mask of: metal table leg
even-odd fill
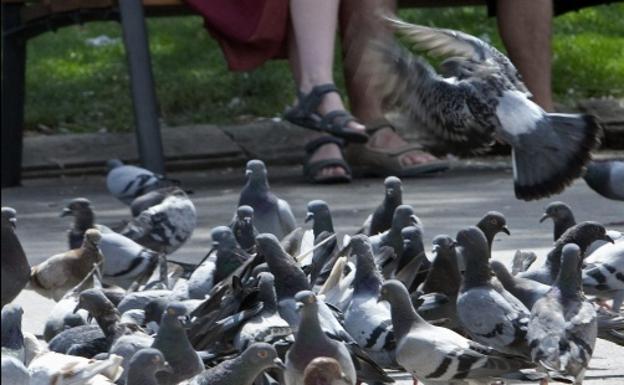
[[[129,65],[138,146],[141,162],[144,167],[156,173],[164,174],[165,170],[163,148],[158,118],[157,104],[146,28],[143,7],[141,0],[121,0],[119,4],[125,47]]]
[[[21,180],[21,169],[24,115],[24,91],[26,56],[26,43],[25,38],[16,33],[6,34],[5,32],[19,26],[21,22],[20,13],[22,5],[18,3],[2,3],[2,27],[3,31],[2,38],[2,86],[1,151],[1,160],[2,164],[1,175],[1,187],[7,187],[19,185]]]

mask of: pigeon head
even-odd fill
[[[106,163],[107,171],[109,172],[115,168],[123,166],[124,164],[120,159],[114,158],[113,159],[109,159]]]
[[[370,240],[366,235],[358,234],[351,239],[350,244],[352,255],[355,255],[356,259],[356,273],[353,283],[354,293],[358,294],[364,292],[368,292],[377,293],[383,279],[376,265]]]
[[[168,304],[162,316],[161,325],[164,324],[178,328],[183,328],[185,329],[191,327],[191,321],[190,317],[187,313],[187,309],[182,303],[178,302],[174,302]]]
[[[561,221],[566,221],[570,219],[574,220],[572,210],[569,205],[560,201],[552,202],[545,207],[543,216],[539,220],[540,223],[544,222],[546,219],[551,218],[554,222]]]
[[[226,226],[218,226],[211,230],[211,235],[213,246],[219,249],[224,248],[228,248],[236,245],[236,240],[235,236],[230,227]]]
[[[581,248],[577,245],[573,243],[567,243],[562,250],[560,270],[554,284],[559,287],[563,295],[579,295],[581,291],[581,277],[582,265]]]
[[[330,385],[338,382],[339,381],[346,383],[353,383],[342,370],[338,361],[333,358],[327,357],[317,357],[307,365],[303,375],[304,377],[303,385]]]
[[[595,241],[602,240],[612,243],[615,241],[607,235],[605,227],[599,223],[590,221],[586,221],[578,224],[572,227],[565,232],[557,242],[558,244],[576,243],[580,248],[582,253],[584,253],[588,246]]]
[[[249,181],[266,182],[267,178],[267,170],[265,164],[260,160],[255,159],[247,162],[245,174]]]
[[[144,309],[145,313],[145,317],[144,321],[146,324],[150,322],[155,322],[159,324],[162,318],[162,316],[167,306],[168,302],[166,299],[161,297],[162,298],[156,298],[152,300],[146,305]]]
[[[153,348],[143,348],[136,352],[132,357],[130,361],[130,367],[139,370],[152,374],[161,371],[172,373],[174,372],[169,364],[160,350]]]
[[[495,211],[490,211],[483,216],[478,223],[477,226],[485,234],[488,241],[491,241],[497,233],[502,232],[507,233],[505,234],[510,235],[510,232],[506,224],[506,219],[502,213]]]
[[[416,250],[419,252],[424,248],[422,245],[423,233],[422,226],[418,225],[404,227],[401,231],[401,234],[403,241],[404,250]]]
[[[17,213],[16,210],[10,207],[2,207],[1,209],[2,225],[5,226],[9,226],[15,228],[16,228],[17,217]]]
[[[242,205],[238,207],[237,212],[237,216],[238,220],[246,223],[249,224],[252,222],[254,214],[254,209],[250,206],[246,205]]]
[[[80,309],[86,310],[89,314],[90,318],[98,318],[107,315],[114,314],[119,315],[119,313],[112,302],[108,299],[100,289],[92,288],[81,292],[76,306],[73,311],[74,314]]]
[[[87,214],[92,214],[92,210],[91,203],[87,198],[80,197],[72,199],[62,211],[60,215],[62,217],[69,216],[73,216],[77,217],[79,216],[83,216]]]
[[[432,251],[437,254],[450,254],[455,252],[456,243],[450,236],[443,234],[435,236],[432,242]]]
[[[71,313],[67,313],[63,318],[63,324],[65,329],[68,329],[86,324],[86,323],[83,317],[79,314]]]
[[[284,363],[280,360],[274,347],[267,343],[257,342],[249,346],[242,354],[242,361],[252,366],[258,371],[273,367],[277,367],[281,369],[285,369]]]
[[[100,242],[102,237],[100,231],[96,229],[89,229],[85,232],[84,237],[84,242],[92,245],[96,245],[97,246]]]
[[[488,261],[490,257],[490,249],[486,238],[483,232],[478,227],[473,226],[459,231],[456,237],[456,241],[459,248],[458,252],[462,257],[462,262],[458,265],[465,270],[464,281],[463,283],[465,288],[483,285],[489,282],[491,275]]]
[[[276,252],[276,250],[281,249],[281,245],[280,245],[279,241],[275,235],[270,233],[263,233],[256,236],[256,242],[258,250],[261,254],[266,256]]]
[[[493,259],[490,263],[490,267],[493,272],[502,283],[505,288],[509,287],[509,285],[514,285],[514,281],[513,277],[506,267],[502,262]]]
[[[393,216],[392,225],[392,229],[399,231],[405,227],[410,226],[416,225],[420,223],[420,221],[414,213],[413,208],[409,205],[401,205],[396,208]]]
[[[409,298],[409,293],[407,289],[403,283],[395,279],[391,279],[384,282],[379,291],[378,302],[385,301],[390,302],[391,304],[404,298]]]
[[[355,234],[350,240],[349,247],[351,248],[352,254],[357,255],[363,254],[371,251],[371,243],[369,237],[363,234]]]
[[[402,194],[402,181],[398,177],[392,176],[388,176],[384,181],[386,196],[393,198],[394,197],[400,197]]]
[[[2,308],[1,315],[1,335],[2,347],[5,348],[5,347],[15,349],[22,347],[23,343],[23,336],[21,330],[23,311],[21,306],[13,303],[9,303]]]
[[[308,309],[316,311],[318,307],[317,298],[313,291],[307,290],[302,290],[296,294],[294,298],[297,303],[297,307],[304,310],[304,311]]]
[[[313,200],[308,203],[307,208],[308,211],[304,222],[308,222],[311,220],[315,219],[317,215],[330,215],[329,205],[323,200]]]

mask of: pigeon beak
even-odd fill
[[[17,218],[13,217],[9,219],[9,222],[13,228],[16,228],[17,224]]]
[[[252,220],[252,218],[250,217],[247,217],[243,218],[244,223],[249,224],[251,224]]]
[[[81,305],[79,302],[73,310],[74,315],[76,313],[77,313],[78,310],[82,309]]]
[[[170,373],[174,373],[174,371],[173,369],[167,361],[165,361],[162,366],[160,370],[161,371],[167,372]]]
[[[247,169],[245,172],[245,176],[248,177],[253,173],[251,170]]]
[[[437,253],[439,251],[440,247],[439,245],[435,244],[432,247],[432,251],[433,253]]]
[[[341,372],[340,379],[346,383],[352,383],[351,379],[343,372]]]
[[[615,240],[608,235],[606,233],[602,239],[610,243],[615,244]]]
[[[274,366],[282,370],[285,370],[286,368],[286,367],[283,361],[278,357],[276,357],[273,361]]]
[[[60,214],[60,217],[65,217],[71,215],[72,212],[70,208],[65,207]]]
[[[307,212],[305,219],[305,223],[307,223],[314,219],[314,214],[311,212]]]
[[[190,316],[186,315],[182,316],[180,316],[179,315],[178,320],[183,327],[186,328],[190,328],[192,323],[191,320]]]
[[[546,213],[545,212],[541,218],[540,218],[539,222],[541,223],[550,217],[550,215]]]
[[[418,217],[415,215],[411,215],[410,218],[412,222],[413,225],[417,225],[418,223]]]
[[[392,188],[388,188],[386,191],[387,195],[389,196],[393,195],[394,191],[394,189]]]
[[[508,235],[511,235],[509,228],[505,225],[503,227],[502,225],[501,231]]]

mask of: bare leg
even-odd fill
[[[327,83],[333,83],[333,73],[334,47],[338,12],[339,0],[290,0],[290,7],[293,34],[290,45],[291,66],[298,87],[301,92],[307,93],[315,86]],[[331,111],[345,109],[339,94],[335,93],[330,93],[325,95],[319,109],[319,114],[325,114]],[[333,158],[341,158],[340,149],[334,144],[326,144],[318,149],[309,161]],[[345,175],[345,170],[340,167],[327,167],[320,171],[320,176]],[[348,123],[351,128],[364,130],[364,126],[355,122]],[[310,135],[311,139],[316,135]]]
[[[352,112],[361,122],[367,125],[384,118],[384,113],[380,99],[370,88],[372,74],[367,73],[366,69],[361,66],[363,57],[369,47],[369,42],[384,36],[390,37],[391,32],[385,28],[379,17],[380,13],[391,14],[396,8],[396,0],[342,0],[340,11],[340,27],[344,60],[344,66],[345,76]],[[408,143],[396,133],[389,128],[379,130],[368,142],[369,147],[390,149],[404,146]],[[423,163],[435,160],[432,155],[419,151],[411,151],[401,156],[400,160],[402,164],[406,166]]]
[[[553,111],[553,103],[551,89],[551,37],[553,10],[552,5],[552,0],[535,0],[528,6],[523,2],[515,0],[497,0],[497,17],[499,32],[506,47],[510,58],[521,74],[526,85],[533,95],[534,101],[547,111]]]

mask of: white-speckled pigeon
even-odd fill
[[[599,123],[590,115],[555,114],[546,112],[530,99],[531,95],[522,82],[517,71],[509,59],[493,47],[478,38],[458,31],[414,25],[386,17],[386,24],[420,49],[435,55],[447,58],[441,66],[445,76],[439,75],[428,63],[403,49],[395,41],[379,44],[372,50],[382,94],[389,104],[401,109],[413,127],[421,127],[434,139],[445,144],[449,151],[460,154],[480,152],[488,148],[498,139],[512,145],[513,178],[516,197],[525,200],[539,199],[560,192],[580,175],[598,141]]]
[[[531,356],[534,362],[538,364],[554,379],[572,380],[576,384],[582,384],[584,374],[592,355],[597,335],[597,326],[596,313],[592,304],[585,299],[581,285],[581,270],[582,258],[580,248],[574,244],[567,244],[563,247],[562,254],[561,268],[551,289],[545,296],[537,301],[533,307],[527,335],[531,348]]]
[[[154,173],[144,168],[131,165],[125,165],[120,159],[110,159],[107,163],[108,172],[106,179],[107,190],[116,198],[129,206],[134,199],[146,193],[155,189],[172,185],[178,185],[177,181],[164,178],[162,175]]]
[[[624,297],[624,242],[618,242],[614,244],[608,243],[599,248],[586,259],[587,265],[584,267],[582,273],[582,283],[584,292],[604,299],[613,299],[613,310],[619,313]]]
[[[254,210],[254,222],[256,227],[260,233],[272,233],[280,239],[296,228],[296,221],[289,204],[284,200],[278,198],[270,189],[267,177],[267,170],[265,164],[259,160],[250,160],[247,164],[245,173],[247,178],[247,182],[243,188],[240,195],[238,206],[245,205],[251,206]]]
[[[15,209],[8,207],[2,207],[1,212],[1,240],[2,238],[1,247],[1,304],[3,307],[14,299],[28,283],[30,278],[31,269],[21,244],[15,232],[17,218]]]

